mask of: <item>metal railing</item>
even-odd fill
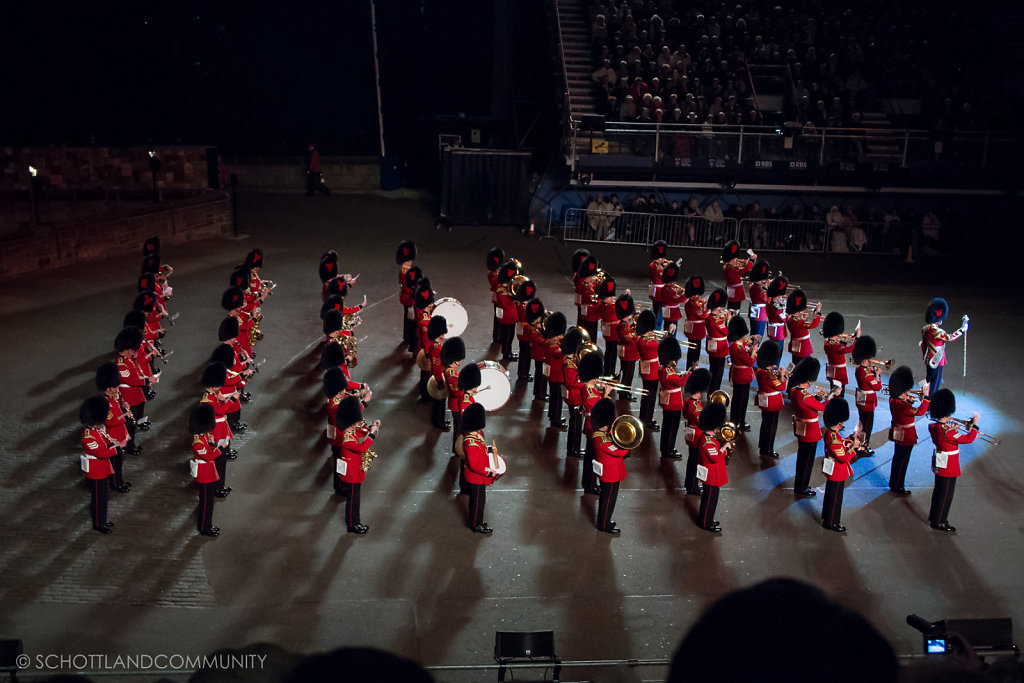
[[[831,225],[824,220],[801,220],[754,218],[726,218],[721,221],[711,221],[703,216],[659,213],[599,211],[582,208],[568,208],[560,226],[551,215],[548,227],[548,236],[572,242],[599,242],[648,246],[661,239],[671,247],[683,247],[703,249],[720,249],[729,239],[736,239],[742,246],[768,252],[796,252],[826,254],[851,253],[906,256],[911,245],[916,251],[920,235],[920,227],[909,224],[852,221]]]

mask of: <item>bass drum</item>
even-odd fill
[[[480,389],[474,396],[475,402],[483,405],[484,409],[489,412],[497,410],[504,406],[510,399],[512,392],[512,384],[510,375],[502,365],[494,361],[482,361],[477,364],[480,369],[481,377]]]
[[[432,318],[439,315],[444,317],[447,324],[446,338],[461,336],[468,326],[468,313],[464,306],[456,299],[451,297],[443,297],[436,300],[434,309],[430,317]]]

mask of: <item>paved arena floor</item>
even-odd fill
[[[876,414],[875,457],[857,462],[845,496],[842,536],[820,527],[821,497],[798,501],[791,495],[796,447],[785,409],[777,443],[782,460],[767,462],[756,455],[757,410],[751,409],[755,432],[740,437],[719,506],[720,537],[701,530],[694,523],[698,499],[681,491],[682,463],[662,464],[650,438],[632,454],[616,508],[619,538],[594,530],[596,498],[580,493],[580,461],[564,459],[564,433],[549,429],[529,386],[519,383],[506,407],[488,415],[487,432],[507,458],[509,473],[488,491],[486,519],[496,531],[488,538],[467,531],[448,434],[429,428],[429,407],[416,401],[417,370],[402,346],[394,248],[401,239],[414,239],[437,296],[454,296],[467,307],[471,322],[465,336],[469,359],[494,358],[484,253],[497,244],[522,261],[546,305],[574,315],[568,263],[575,245],[524,237],[511,228],[435,229],[432,205],[366,196],[246,195],[240,201],[242,230],[250,237],[164,246],[161,260],[174,265],[172,311],[181,313],[165,340],[173,352],[148,411],[155,428],[139,437],[145,454],[125,457],[130,494],[111,493],[109,516],[117,528],[107,537],[90,530],[87,493],[78,465],[78,406],[94,389],[94,370],[113,355],[112,342],[133,299],[139,258],[134,254],[0,284],[2,484],[0,488],[0,638],[22,638],[28,654],[199,654],[266,640],[298,653],[372,644],[435,666],[489,665],[496,631],[553,629],[563,659],[667,659],[702,609],[725,593],[777,575],[806,579],[867,616],[902,655],[920,652],[921,636],[904,623],[909,612],[929,618],[1010,616],[1024,629],[1024,529],[1020,405],[1021,298],[981,284],[992,273],[935,261],[910,266],[891,258],[766,255],[827,311],[837,309],[885,347],[879,354],[924,373],[917,346],[925,303],[936,294],[949,299],[951,330],[964,312],[971,315],[966,378],[961,377],[964,343],[951,344],[945,383],[957,393],[958,416],[981,413],[981,428],[1004,443],[967,445],[950,518],[958,534],[931,531],[926,520],[932,484],[929,442],[916,446],[907,479],[914,495],[896,499],[886,488],[892,446],[884,441],[888,410]],[[201,393],[199,377],[223,315],[218,301],[233,267],[256,245],[266,253],[263,274],[279,285],[266,303],[257,358],[267,360],[250,387],[256,399],[242,408],[250,430],[235,441],[241,455],[227,467],[232,496],[216,502],[217,539],[196,535],[187,415]],[[371,531],[361,538],[345,532],[342,504],[331,495],[321,385],[318,256],[337,248],[344,271],[361,274],[349,300],[367,298],[354,377],[370,383],[375,394],[366,414],[384,423],[374,449],[380,454],[363,487],[362,516]],[[603,245],[594,251],[619,284],[645,299],[647,256],[641,248]],[[718,253],[679,250],[685,275],[696,271],[720,284]],[[437,671],[438,680],[493,680],[494,671]],[[664,672],[654,669],[590,676],[655,679]],[[824,485],[818,459],[811,486]]]

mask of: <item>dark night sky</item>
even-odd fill
[[[273,5],[232,0],[217,2],[187,0],[176,2],[61,2],[3,3],[0,54],[6,65],[5,106],[0,106],[0,144],[109,144],[182,143],[220,146],[227,154],[298,154],[308,141],[317,141],[326,154],[374,154],[378,151],[377,116],[368,0],[333,2],[301,0]],[[490,18],[485,4],[463,0],[377,0],[386,125],[390,147],[409,144],[402,134],[405,122],[434,113],[489,114]]]

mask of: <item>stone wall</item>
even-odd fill
[[[165,202],[159,210],[92,223],[65,225],[42,225],[34,227],[30,234],[0,241],[0,279],[64,266],[124,253],[139,253],[141,263],[141,248],[144,241],[151,236],[159,236],[163,245],[170,245],[229,234],[231,230],[230,200],[225,194],[212,192],[205,197],[179,202]]]
[[[302,160],[291,161],[286,159],[248,160],[241,159],[227,162],[229,173],[237,173],[240,189],[282,192],[304,192],[306,184],[305,167]],[[360,193],[380,191],[380,166],[376,157],[337,158],[323,157],[321,161],[322,173],[328,186],[332,191]]]
[[[29,185],[29,166],[35,167],[43,183],[55,188],[95,188],[106,187],[129,188],[152,188],[153,176],[148,147],[55,147],[40,148],[0,148],[0,189],[27,190]],[[166,190],[200,190],[208,187],[207,162],[207,146],[154,146],[160,166],[156,174],[157,187]]]

